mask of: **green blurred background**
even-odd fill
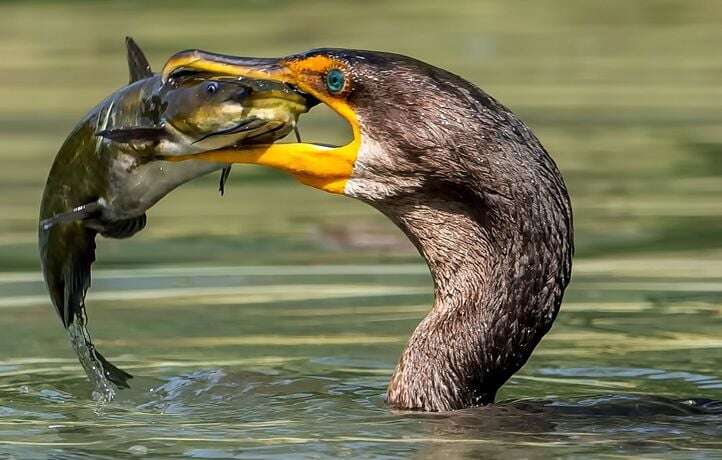
[[[568,182],[576,214],[578,259],[629,255],[641,252],[693,251],[707,258],[722,245],[722,164],[720,147],[722,53],[720,49],[722,5],[701,1],[543,1],[529,2],[324,2],[259,1],[237,2],[136,2],[4,3],[1,7],[0,129],[3,141],[0,175],[0,271],[36,269],[35,230],[39,199],[51,161],[66,135],[87,110],[127,80],[122,37],[130,34],[142,45],[157,70],[173,52],[190,47],[250,56],[278,56],[322,46],[388,50],[410,55],[462,75],[502,101],[531,125],[558,163]],[[418,259],[401,234],[374,211],[363,204],[301,187],[279,173],[252,167],[235,167],[226,198],[216,196],[216,177],[195,182],[171,195],[150,211],[149,228],[131,241],[102,241],[98,266],[156,263],[243,263],[267,261],[286,263],[342,260],[351,251],[362,257]],[[350,136],[342,121],[323,108],[301,120],[305,139],[341,142]]]
[[[242,456],[249,445],[258,456],[405,456],[427,452],[427,456],[520,457],[659,454],[718,455],[722,446],[721,417],[698,411],[688,398],[722,398],[722,3],[702,0],[370,1],[317,1],[171,2],[2,2],[0,11],[0,351],[0,452],[24,458],[73,449],[95,458],[129,452],[207,457]],[[527,365],[502,389],[502,400],[543,399],[562,412],[515,419],[515,412],[496,414],[492,421],[477,412],[454,417],[424,418],[388,412],[383,403],[384,388],[409,334],[431,305],[431,280],[414,249],[382,215],[360,202],[306,188],[278,172],[251,166],[235,166],[224,198],[217,196],[217,174],[179,188],[149,211],[149,227],[128,241],[100,239],[88,309],[98,345],[113,361],[137,375],[133,388],[99,418],[88,398],[88,386],[53,313],[40,278],[36,244],[37,213],[43,185],[56,151],[77,121],[100,100],[127,82],[123,36],[134,36],[158,70],[172,53],[188,47],[248,56],[278,56],[324,46],[385,50],[410,55],[461,75],[499,99],[526,120],[556,160],[568,184],[574,207],[577,249],[573,280],[556,324]],[[321,106],[300,120],[304,140],[340,143],[350,138],[348,126]]]

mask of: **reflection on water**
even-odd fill
[[[450,454],[499,455],[510,451],[520,456],[568,453],[602,453],[612,449],[619,454],[668,452],[670,448],[712,452],[718,446],[722,431],[719,421],[722,405],[719,401],[618,393],[516,400],[491,407],[465,410],[449,414],[428,414],[387,411],[381,398],[386,382],[373,370],[355,367],[343,372],[309,362],[306,369],[281,365],[260,372],[225,367],[170,373],[162,378],[141,378],[134,390],[123,393],[122,398],[98,410],[84,396],[86,384],[80,379],[41,383],[38,388],[20,387],[15,390],[3,390],[4,396],[13,397],[15,408],[2,414],[7,420],[14,419],[14,431],[34,434],[34,439],[78,452],[108,453],[110,459],[114,452],[148,453],[153,456],[181,454],[202,458],[247,457],[249,453],[282,455],[301,450],[317,455],[340,456],[406,455],[416,453],[429,458]],[[43,452],[42,443],[20,444],[7,448],[18,453]],[[71,406],[75,416],[57,416],[68,413]]]
[[[192,268],[98,269],[95,291],[89,297],[99,345],[113,355],[113,361],[136,376],[113,403],[101,406],[88,399],[89,386],[60,334],[52,334],[42,297],[27,294],[41,288],[39,279],[29,273],[0,276],[0,283],[12,294],[4,299],[2,321],[49,335],[37,356],[0,361],[0,443],[3,451],[22,457],[59,449],[79,455],[184,455],[208,459],[305,453],[309,456],[489,456],[585,455],[609,453],[658,455],[669,451],[711,453],[722,449],[722,362],[719,339],[708,335],[718,316],[716,305],[696,298],[719,282],[704,276],[670,284],[671,291],[654,290],[654,296],[685,295],[666,301],[647,302],[649,280],[629,275],[621,285],[601,264],[580,261],[580,274],[567,311],[529,364],[503,388],[499,405],[444,414],[389,411],[383,401],[386,385],[406,337],[428,308],[430,293],[428,274],[417,264],[292,267],[195,267],[200,276],[189,276]],[[18,332],[9,356],[28,356],[37,339]],[[643,260],[628,258],[628,270]],[[700,290],[683,291],[686,282]],[[41,358],[41,353],[68,358]]]
[[[2,33],[0,188],[0,452],[2,458],[235,457],[521,457],[634,455],[715,458],[722,453],[722,206],[720,57],[722,5],[702,1],[630,2],[547,2],[459,1],[452,7],[400,0],[394,3],[268,2],[153,5],[134,3],[11,3],[0,6]],[[149,228],[129,241],[100,240],[88,308],[94,339],[112,361],[136,376],[113,404],[100,406],[90,399],[89,387],[53,312],[38,269],[35,232],[40,193],[54,153],[81,114],[127,79],[121,38],[134,34],[157,68],[170,53],[189,46],[239,54],[278,55],[323,45],[396,50],[448,68],[478,83],[528,120],[566,175],[575,207],[577,254],[573,281],[557,322],[525,368],[501,390],[499,405],[449,414],[425,414],[388,411],[382,397],[405,340],[431,304],[430,276],[409,244],[383,217],[361,203],[303,188],[279,174],[256,168],[235,168],[226,197],[217,198],[215,176],[182,187],[149,212]],[[301,124],[304,139],[341,142],[349,136],[329,111],[315,110]]]

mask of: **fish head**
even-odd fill
[[[167,81],[161,89],[160,97],[163,110],[162,121],[166,130],[174,131],[187,141],[185,148],[177,148],[178,154],[185,154],[216,149],[240,144],[269,143],[284,137],[295,127],[299,115],[306,112],[315,104],[315,100],[300,93],[282,82],[233,76],[213,75],[192,73],[188,75],[175,76]]]

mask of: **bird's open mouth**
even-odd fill
[[[294,57],[275,59],[242,58],[192,50],[178,53],[169,59],[162,72],[164,81],[179,73],[198,72],[254,78],[283,82],[304,98],[308,109],[320,101],[327,105],[347,121],[353,130],[353,140],[345,145],[337,147],[304,142],[269,144],[245,143],[241,146],[219,149],[191,155],[172,157],[167,160],[176,161],[192,159],[226,163],[246,163],[264,165],[288,172],[304,184],[333,193],[343,193],[347,182],[351,176],[361,142],[359,124],[355,113],[344,99],[331,96],[319,88],[318,81],[323,69],[332,65],[315,58],[305,58]]]

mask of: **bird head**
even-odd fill
[[[196,50],[184,51],[172,56],[164,67],[162,75],[167,80],[178,74],[197,72],[281,81],[306,96],[324,103],[346,120],[353,132],[353,139],[346,145],[334,147],[309,143],[277,144],[238,149],[225,149],[194,155],[194,159],[233,163],[254,163],[273,167],[290,173],[303,183],[328,192],[350,195],[371,202],[392,198],[398,194],[413,193],[429,179],[454,177],[463,174],[457,163],[444,152],[459,150],[466,143],[475,141],[469,135],[469,127],[477,116],[478,98],[471,97],[473,86],[453,74],[408,57],[389,53],[339,49],[318,49],[281,58],[247,58],[223,55]]]

